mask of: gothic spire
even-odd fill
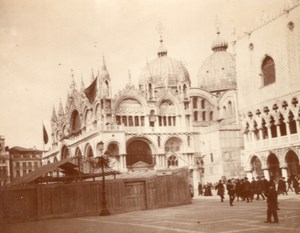
[[[95,78],[94,72],[92,67],[91,72],[91,82],[93,82]]]
[[[84,81],[83,80],[83,76],[81,74],[81,90],[82,92],[85,88]]]
[[[74,78],[74,73],[72,68],[71,70],[71,79],[70,90],[75,89],[76,85]]]
[[[57,119],[55,108],[53,105],[52,117],[51,118],[52,121],[56,121]]]
[[[58,113],[59,116],[63,116],[64,114],[63,106],[60,98],[59,108]]]
[[[110,79],[107,69],[104,55],[102,61],[102,67],[100,73],[100,77],[102,80],[106,79]]]

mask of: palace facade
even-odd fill
[[[245,150],[242,151],[242,164],[249,177],[263,175],[267,178],[274,175],[274,177],[296,175],[300,173],[299,161],[300,149],[300,127],[299,123],[300,119],[299,105],[300,97],[300,42],[300,12],[299,1],[290,1],[290,6],[285,9],[278,15],[264,22],[263,25],[250,31],[243,37],[236,41],[236,49],[237,53],[236,58],[239,108],[241,116],[242,128],[244,135]]]

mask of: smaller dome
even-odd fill
[[[227,41],[219,37],[220,32],[217,32],[217,38],[213,41],[212,46],[213,53],[203,62],[198,75],[199,87],[211,92],[214,92],[231,89],[235,89],[237,85],[236,82],[235,61],[235,57],[231,54],[226,51],[228,47]]]

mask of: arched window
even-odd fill
[[[152,85],[153,84],[149,83],[148,88],[149,95],[149,99],[152,100],[153,96],[152,95],[153,90],[152,92]]]
[[[203,98],[201,101],[201,108],[204,109],[205,107],[205,100]]]
[[[178,165],[178,160],[176,156],[175,155],[171,155],[168,159],[168,167],[174,167],[172,166],[177,167]]]
[[[198,112],[196,110],[194,113],[194,121],[198,121]]]
[[[137,116],[134,117],[135,121],[135,126],[139,126],[139,117]]]
[[[196,109],[197,109],[198,105],[197,107],[197,97],[194,97],[193,100],[193,108]]]
[[[185,83],[183,86],[183,96],[186,100],[187,96],[187,87]]]
[[[133,126],[133,117],[131,116],[130,115],[128,119],[130,120],[128,122],[129,126]]]
[[[202,113],[202,120],[205,121],[206,121],[206,112],[204,110]]]
[[[274,61],[271,57],[267,56],[266,56],[262,63],[261,67],[262,73],[263,82],[263,86],[265,86],[275,82],[275,65]]]

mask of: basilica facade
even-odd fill
[[[198,77],[199,85],[192,88],[188,71],[181,62],[168,56],[168,52],[161,39],[157,53],[157,57],[145,64],[140,76],[138,86],[133,85],[130,80],[124,89],[114,96],[111,90],[111,79],[104,58],[100,73],[93,75],[91,83],[86,89],[82,81],[80,88],[72,80],[64,106],[60,101],[57,112],[54,108],[51,120],[51,130],[52,148],[44,157],[44,163],[52,163],[74,155],[92,159],[103,153],[97,149],[100,142],[104,143],[104,153],[110,156],[110,167],[123,173],[152,170],[153,169],[164,172],[175,167],[189,167],[191,183],[195,185],[199,182],[214,182],[222,178],[244,176],[244,171],[241,165],[240,152],[243,147],[243,139],[239,124],[236,83],[235,56],[226,51],[229,44],[219,36],[219,32],[216,39],[212,44],[212,53],[204,62],[200,68]]]
[[[52,149],[45,154],[43,163],[52,163],[68,157],[75,156],[91,159],[103,154],[97,149],[100,142],[104,144],[104,151],[110,158],[110,166],[123,173],[153,170],[165,172],[175,167],[189,167],[191,184],[215,182],[221,179],[263,176],[267,178],[272,177],[299,175],[300,133],[299,117],[300,77],[300,32],[299,28],[300,16],[299,3],[296,2],[272,18],[267,19],[253,29],[232,41],[234,54],[227,52],[228,44],[218,33],[211,46],[212,52],[199,67],[198,86],[192,86],[188,71],[181,62],[168,56],[168,52],[161,39],[156,57],[146,63],[140,75],[138,85],[133,85],[130,80],[124,89],[113,95],[111,89],[111,78],[104,59],[100,72],[92,77],[91,84],[86,88],[82,81],[80,87],[72,80],[64,106],[61,101],[57,110],[53,109],[51,120],[51,129]]]

